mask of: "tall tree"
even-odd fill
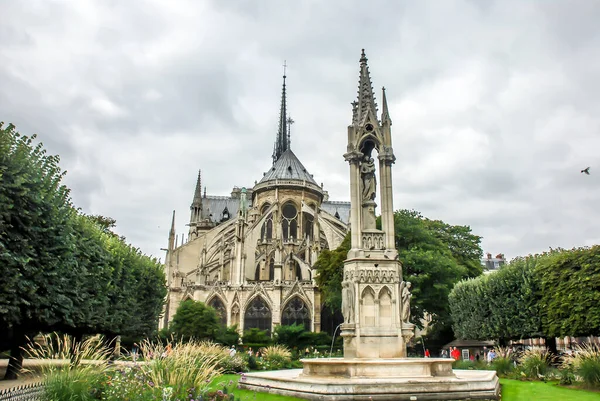
[[[348,233],[339,247],[334,250],[323,250],[319,256],[314,266],[318,274],[314,276],[316,283],[322,295],[322,301],[333,313],[341,311],[341,298],[343,275],[343,270],[344,262],[347,258],[347,254],[350,249],[350,233]]]
[[[438,220],[427,220],[419,212],[407,210],[395,211],[395,242],[403,268],[403,279],[413,284],[413,301],[411,305],[411,313],[416,324],[422,325],[421,321],[428,313],[432,318],[432,323],[438,323],[438,332],[445,332],[441,326],[449,326],[450,320],[448,305],[448,296],[455,283],[462,279],[481,274],[480,260],[482,253],[480,246],[480,237],[471,233],[471,228],[464,226],[453,226]],[[348,235],[340,246],[333,251],[326,250],[321,253],[315,265],[318,273],[315,278],[326,306],[335,313],[341,309],[341,286],[344,261],[350,248],[350,236]]]
[[[62,322],[73,322],[73,302],[69,296],[72,273],[68,267],[73,244],[70,220],[74,212],[72,207],[68,188],[60,183],[65,173],[58,166],[59,157],[47,155],[41,143],[34,145],[35,137],[21,136],[12,124],[5,127],[0,122],[0,289],[0,322],[12,332],[11,358],[6,378],[15,378],[22,361],[20,347],[24,344],[26,336],[34,333],[41,326],[52,326]]]
[[[600,335],[600,244],[589,248],[576,248],[569,250],[556,250],[546,253],[538,262],[536,266],[536,274],[540,282],[540,307],[545,335],[549,337]]]
[[[476,339],[480,340],[497,339],[502,345],[511,339],[538,337],[543,335],[539,304],[539,283],[534,269],[537,257],[516,258],[507,266],[492,274],[465,281],[458,283],[452,291],[449,298],[455,336],[462,339]]]
[[[190,300],[186,300],[179,305],[170,327],[172,333],[176,336],[185,339],[194,339],[198,340],[205,339],[214,339],[219,332],[220,326],[216,311],[212,308],[202,302]]]
[[[133,336],[149,335],[155,331],[166,293],[165,277],[161,264],[155,259],[147,257],[112,232],[115,223],[114,219],[98,216],[80,216],[71,204],[68,188],[60,183],[65,173],[59,169],[58,156],[48,156],[41,143],[34,145],[35,137],[21,136],[11,124],[5,127],[0,123],[0,326],[4,329],[0,335],[1,342],[8,340],[11,347],[11,358],[6,378],[15,378],[22,363],[21,347],[27,337],[42,331],[62,330],[78,337],[88,333],[104,333],[110,335],[127,334]]]
[[[399,253],[399,258],[403,265],[403,279],[413,284],[413,301],[411,305],[411,313],[417,325],[422,326],[422,321],[428,314],[431,318],[431,324],[437,324],[443,326],[450,324],[450,317],[448,305],[448,295],[456,283],[462,279],[479,274],[482,270],[475,267],[480,261],[482,253],[479,243],[481,238],[471,233],[470,228],[465,226],[452,226],[441,221],[425,219],[419,212],[412,210],[399,210],[394,214],[396,247]]]

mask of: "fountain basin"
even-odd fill
[[[353,377],[376,377],[380,378],[389,377],[426,377],[443,376],[450,377],[454,376],[452,369],[452,359],[444,358],[391,358],[387,359],[363,358],[318,358],[316,359],[302,359],[303,367],[303,376],[309,376],[344,377],[348,378]]]
[[[311,400],[334,401],[385,401],[454,400],[498,400],[500,391],[499,380],[495,371],[459,370],[451,370],[452,359],[437,358],[357,359],[335,358],[303,359],[304,369],[255,372],[243,375],[238,384],[240,388],[256,391],[287,395]]]

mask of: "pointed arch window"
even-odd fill
[[[362,309],[361,324],[366,327],[371,327],[375,326],[375,295],[373,290],[368,286],[363,292],[361,301],[363,305]]]
[[[282,232],[284,241],[292,241],[298,238],[298,212],[296,206],[291,202],[285,204],[282,209]]]
[[[272,281],[274,278],[274,258],[275,257],[271,256],[266,258],[263,257],[256,266],[255,275],[255,281]]]
[[[252,328],[256,328],[270,332],[271,329],[272,315],[270,308],[264,299],[258,296],[248,305],[244,317],[244,329],[247,330]]]
[[[227,315],[225,306],[221,300],[218,296],[216,296],[212,298],[208,304],[211,307],[216,311],[221,326],[226,327],[227,323]]]
[[[294,296],[286,305],[282,313],[281,321],[283,325],[290,325],[295,324],[304,326],[305,330],[310,331],[311,329],[311,314],[309,309],[302,299],[298,296]]]
[[[223,281],[230,281],[231,279],[231,250],[227,249],[224,253],[223,260],[223,271],[221,279]]]
[[[312,214],[305,212],[303,212],[304,238],[308,238],[312,240],[313,238],[313,230],[314,218]]]
[[[264,241],[271,240],[273,237],[273,221],[272,216],[270,213],[269,215],[263,224],[262,228],[261,229],[261,240]]]
[[[392,308],[391,295],[390,291],[386,286],[380,291],[379,298],[379,327],[392,327]]]

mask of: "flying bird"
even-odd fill
[[[581,170],[581,173],[585,173],[586,175],[590,175],[590,171],[589,173],[590,167],[586,167],[585,169]]]

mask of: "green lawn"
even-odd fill
[[[243,401],[254,401],[258,400],[263,401],[306,401],[299,398],[265,393],[259,393],[248,390],[237,389],[237,383],[241,375],[233,374],[228,374],[217,377],[211,384],[211,388],[215,390],[221,389],[222,390],[224,386],[228,388],[228,393],[233,393],[237,399],[239,398]]]
[[[506,379],[500,379],[502,387],[502,401],[595,401],[600,400],[600,393],[586,391],[561,387],[554,383],[547,383],[535,381],[522,381]]]
[[[547,383],[535,381],[531,382],[506,379],[501,379],[502,389],[502,401],[600,401],[600,393],[561,387],[554,383]],[[266,401],[303,401],[299,398],[265,393],[255,393],[254,391],[237,389],[237,382],[241,376],[235,374],[221,375],[211,383],[211,387],[215,390],[227,387],[229,393],[232,393],[243,401],[253,401],[257,400]]]

